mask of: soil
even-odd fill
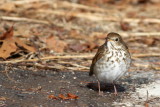
[[[114,106],[116,107],[124,105],[126,106],[141,105],[146,104],[141,100],[144,99],[147,101],[147,97],[145,98],[140,98],[143,96],[139,96],[139,100],[140,101],[136,102],[132,99],[137,98],[134,95],[142,92],[143,91],[137,92],[136,89],[140,89],[144,85],[148,85],[155,82],[155,77],[154,71],[147,72],[139,71],[130,72],[120,80],[118,82],[116,85],[119,94],[115,97],[113,86],[112,84],[107,84],[101,83],[101,90],[103,91],[103,95],[98,94],[97,82],[95,77],[89,77],[88,72],[73,71],[47,70],[33,71],[17,69],[13,69],[6,71],[4,69],[5,65],[1,65],[0,82],[0,95],[7,99],[1,102],[1,106],[14,107],[54,107],[105,107],[103,106],[109,107]],[[57,99],[51,99],[47,96],[52,95],[57,96],[61,94],[67,95],[65,94],[70,93],[77,95],[79,99],[71,99],[67,100]],[[155,107],[158,107],[160,99],[158,96],[156,99],[157,103],[153,104],[152,103],[155,99],[147,103]],[[130,100],[127,105],[126,102],[129,98]],[[156,87],[156,85],[153,86]]]

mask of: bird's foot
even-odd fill
[[[114,95],[117,96],[118,95],[117,90],[115,84],[114,86]]]
[[[99,95],[102,96],[104,95],[103,91],[99,91]]]
[[[115,93],[114,91],[114,95],[117,96],[118,96],[117,90]]]

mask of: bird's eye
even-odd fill
[[[119,41],[118,37],[117,39],[116,37],[115,41]]]

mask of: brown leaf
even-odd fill
[[[9,3],[5,3],[1,4],[0,9],[1,10],[8,12],[14,12],[16,8],[15,4],[11,2],[7,2]]]
[[[143,40],[144,43],[150,46],[154,44],[155,43],[155,39],[153,38],[145,38],[147,39]]]
[[[4,33],[0,36],[0,40],[9,39],[13,37],[13,26],[11,27]]]
[[[76,95],[69,93],[67,95],[69,99],[77,99],[80,98]]]
[[[92,42],[89,42],[83,45],[86,46],[85,52],[86,50],[86,52],[91,51],[95,48],[99,46],[98,45]]]
[[[15,42],[17,46],[22,47],[27,50],[31,52],[35,52],[37,50],[33,47],[29,46],[25,44],[20,40],[17,38],[15,38]]]
[[[0,101],[4,101],[8,99],[5,97],[0,97]]]
[[[16,47],[15,43],[11,42],[11,40],[7,40],[3,41],[3,43],[0,49],[0,57],[5,59],[9,57],[11,54],[12,53],[16,51],[17,49],[17,45]]]
[[[67,43],[61,40],[56,39],[55,36],[48,36],[50,37],[46,38],[46,43],[49,49],[52,49],[56,52],[64,52],[64,50],[67,45]]]
[[[121,22],[120,24],[121,28],[123,31],[127,31],[131,29],[130,25],[128,24],[130,23],[125,22]]]
[[[51,99],[59,99],[57,97],[53,95],[49,95],[48,98]]]
[[[17,51],[19,47],[24,47],[22,48],[32,52],[35,52],[35,48],[29,46],[25,44],[20,40],[17,38],[13,37],[13,26],[11,27],[3,34],[2,35],[1,37],[0,35],[0,39],[2,43],[2,44],[0,48],[0,57],[5,59],[9,57],[9,55],[10,57],[12,53],[16,53],[16,51]]]
[[[59,96],[58,97],[64,100],[67,100],[71,98],[65,97],[63,94],[59,94]]]
[[[79,43],[75,44],[70,44],[69,47],[71,49],[74,51],[79,52],[84,51],[86,48],[86,46],[82,44],[77,44]]]

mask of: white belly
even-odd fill
[[[130,65],[130,59],[128,58],[126,58],[125,54],[124,56],[124,51],[120,51],[122,52],[118,53],[118,55],[114,54],[112,54],[116,56],[112,57],[107,61],[105,57],[105,56],[98,61],[97,62],[94,68],[94,72],[97,78],[101,81],[108,83],[112,83],[117,80],[126,73]],[[120,58],[118,58],[120,60],[116,60],[119,55]],[[104,60],[106,60],[105,64],[104,62],[103,64]],[[111,52],[110,54],[112,55]],[[127,63],[129,64],[126,64]]]

